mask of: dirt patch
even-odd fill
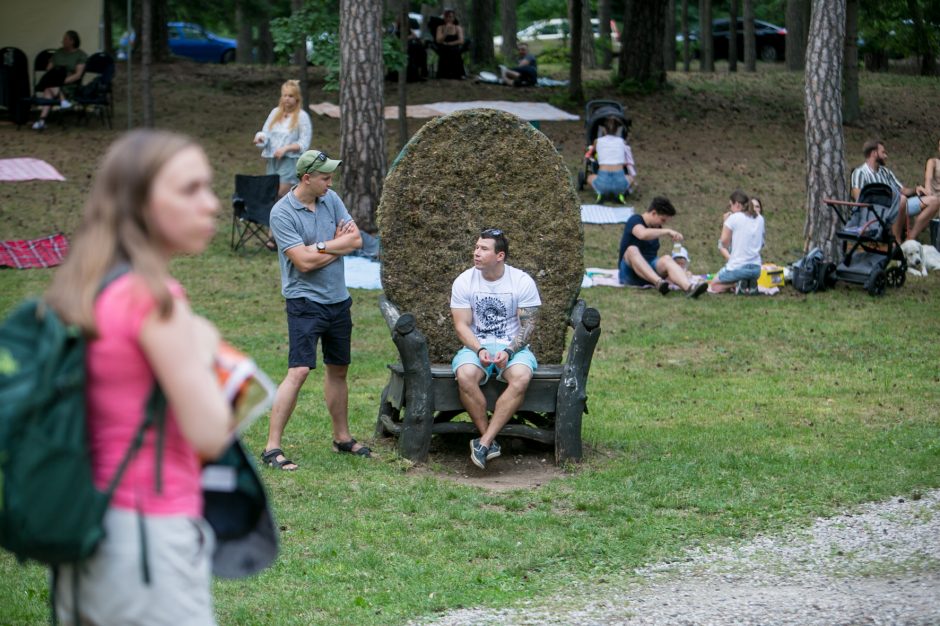
[[[529,490],[537,488],[552,480],[563,477],[567,474],[553,462],[553,451],[549,447],[519,439],[501,438],[500,442],[503,447],[502,456],[488,461],[486,470],[480,470],[469,459],[469,449],[466,437],[433,437],[429,463],[415,466],[411,471],[418,474],[426,474],[457,483],[493,491]]]

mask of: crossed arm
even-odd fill
[[[335,260],[339,256],[347,254],[362,247],[362,241],[360,232],[354,221],[348,220],[338,223],[334,239],[325,242],[329,253],[325,254],[318,251],[315,245],[299,245],[286,249],[285,254],[288,258],[300,271],[307,272],[324,267]]]

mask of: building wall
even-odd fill
[[[36,54],[45,48],[60,48],[63,33],[68,30],[75,30],[81,38],[81,49],[90,54],[102,48],[99,26],[102,12],[103,0],[47,0],[27,2],[23,0],[2,0],[2,18],[0,22],[0,47],[13,46],[21,49],[26,53],[31,68]]]

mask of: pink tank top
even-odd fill
[[[86,355],[87,376],[87,414],[94,479],[99,490],[106,488],[144,418],[146,404],[155,383],[154,374],[139,342],[142,325],[157,303],[143,282],[131,274],[126,274],[107,287],[96,300],[95,314],[99,337],[90,343]],[[198,456],[182,435],[173,412],[169,410],[166,418],[162,464],[162,493],[155,492],[154,431],[148,432],[143,445],[127,468],[111,502],[112,507],[137,510],[153,515],[185,515],[195,517],[202,516],[201,465]],[[170,280],[167,284],[174,298],[185,299],[185,294],[178,282]]]

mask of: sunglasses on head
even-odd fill
[[[485,229],[480,232],[480,237],[485,239],[489,238],[493,238],[502,237],[504,234],[503,230],[499,229],[492,228],[490,229]]]
[[[325,163],[329,158],[327,154],[323,152],[320,152],[305,169],[305,173],[310,173],[311,169],[315,167],[319,163],[323,162]]]

